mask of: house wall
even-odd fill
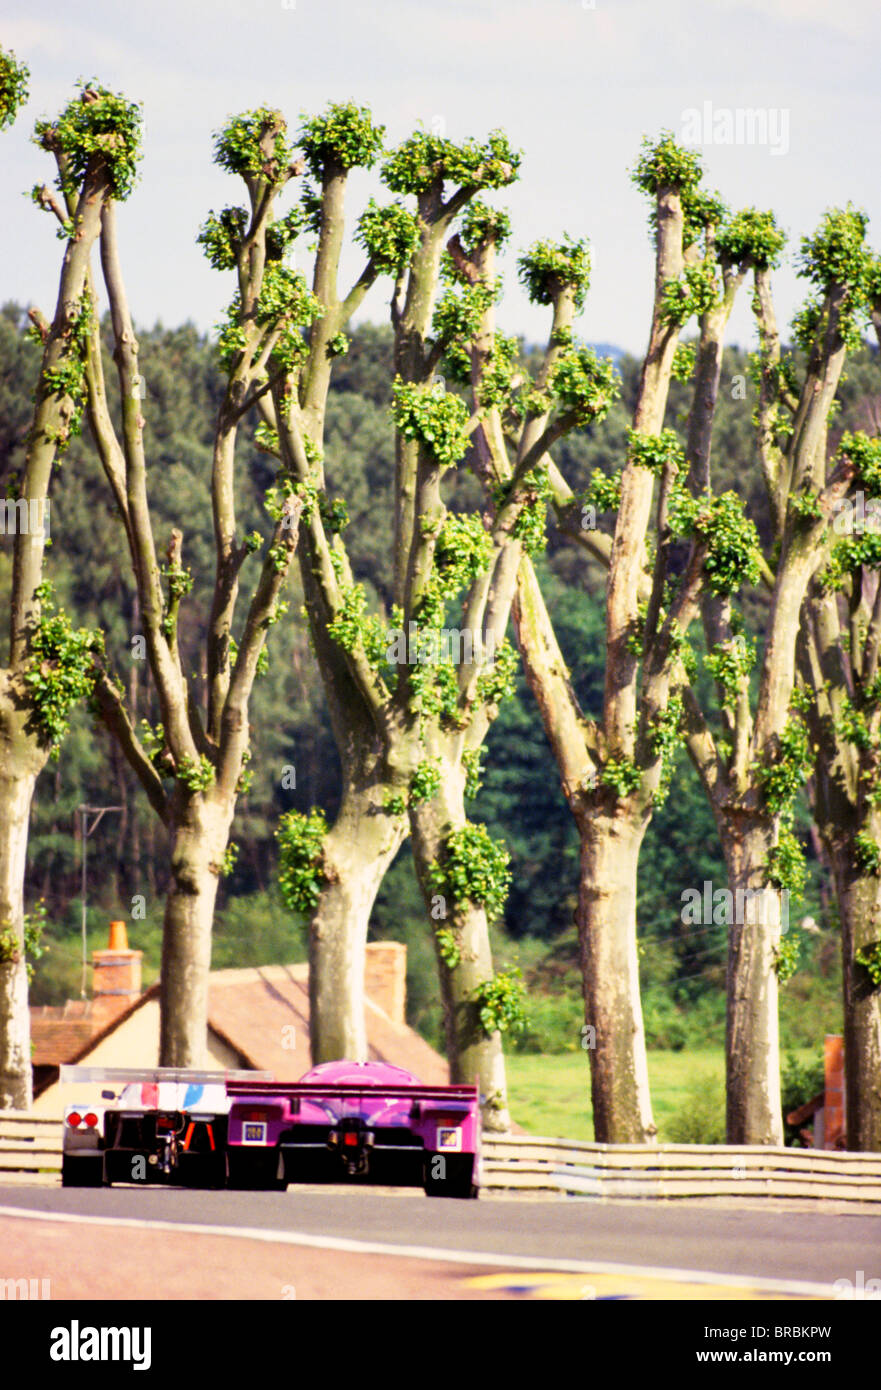
[[[380,1007],[394,1023],[404,1024],[406,1017],[406,945],[394,942],[372,942],[366,948],[364,986],[367,997]]]

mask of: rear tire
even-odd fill
[[[103,1153],[82,1156],[65,1154],[62,1158],[62,1186],[79,1187],[101,1187],[109,1184],[105,1178]]]
[[[242,1154],[229,1149],[227,1159],[227,1187],[233,1190],[254,1190],[285,1191],[287,1186],[286,1180],[277,1176],[279,1156],[276,1151],[259,1154],[248,1153]]]

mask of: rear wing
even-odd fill
[[[306,1082],[292,1083],[273,1081],[263,1082],[256,1080],[258,1073],[253,1073],[255,1081],[227,1080],[227,1093],[232,1097],[288,1098],[294,1100],[359,1099],[363,1098],[402,1099],[433,1102],[440,1104],[478,1105],[478,1087],[465,1085],[432,1086],[420,1084],[408,1085],[404,1084],[338,1083]]]
[[[59,1071],[60,1084],[113,1082],[134,1083],[169,1083],[203,1085],[226,1085],[229,1092],[231,1083],[244,1083],[249,1077],[261,1085],[273,1082],[272,1073],[263,1071],[234,1070],[230,1071],[205,1071],[196,1069],[160,1067],[149,1069],[110,1068],[69,1065],[61,1065]]]

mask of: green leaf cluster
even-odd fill
[[[29,69],[24,63],[20,63],[13,52],[0,49],[0,130],[8,128],[12,125],[20,108],[28,98]]]
[[[477,698],[487,704],[498,706],[506,699],[513,697],[516,687],[516,676],[518,668],[518,656],[506,637],[497,648],[492,666],[478,677],[477,686]]]
[[[636,791],[640,787],[643,774],[642,769],[630,758],[623,754],[609,755],[603,765],[600,778],[601,782],[614,790],[618,798],[622,799]]]
[[[200,754],[197,760],[187,755],[181,758],[176,769],[175,776],[191,793],[195,793],[208,790],[212,785],[215,779],[215,774],[213,766],[205,754]]]
[[[40,616],[29,633],[29,660],[23,677],[31,710],[29,722],[43,745],[49,747],[53,759],[57,760],[61,743],[68,729],[70,712],[77,703],[91,695],[94,687],[94,659],[104,651],[103,633],[85,628],[74,629],[66,612],[55,607],[51,582],[45,581],[36,588],[35,596],[40,604]]]
[[[482,412],[505,405],[510,401],[519,345],[516,338],[496,332],[483,369],[477,393],[477,401]]]
[[[81,186],[91,160],[97,156],[103,159],[108,169],[113,195],[119,202],[125,200],[133,189],[140,152],[142,116],[140,106],[94,83],[82,82],[79,87],[79,95],[70,102],[55,122],[39,121],[35,128],[35,141],[47,148],[58,148],[66,157],[63,191],[74,192]]]
[[[769,758],[756,769],[767,806],[774,814],[787,811],[811,768],[811,757],[807,727],[801,717],[790,717],[779,736],[776,748]]]
[[[580,499],[584,505],[594,507],[597,512],[613,512],[619,510],[621,499],[621,469],[617,470],[610,475],[595,467],[592,472],[589,486],[580,494]]]
[[[681,198],[684,218],[683,233],[683,250],[695,243],[708,228],[719,226],[728,214],[729,209],[718,193],[710,193],[690,184],[683,189]],[[651,215],[652,226],[656,226],[658,212],[654,208]]]
[[[744,677],[748,676],[755,663],[755,640],[741,633],[736,635],[729,641],[715,645],[704,657],[704,664],[723,691],[723,705],[728,708],[733,708],[736,703],[741,683]]]
[[[786,234],[777,226],[774,213],[770,211],[760,211],[751,207],[738,211],[719,230],[715,239],[716,254],[721,262],[744,267],[749,266],[760,271],[778,267],[786,240]]]
[[[696,349],[693,344],[679,343],[675,350],[671,370],[673,378],[680,383],[686,383],[690,380],[694,373],[696,362]]]
[[[33,913],[24,913],[23,926],[23,938],[21,944],[10,926],[0,929],[0,964],[16,963],[24,954],[28,984],[33,982],[34,964],[51,949],[44,943],[43,938],[47,925],[47,910],[44,898],[40,898],[36,904]]]
[[[287,125],[279,109],[260,107],[231,118],[225,127],[214,135],[214,160],[222,168],[245,179],[261,175],[273,183],[280,182],[290,169],[292,150],[287,138]]]
[[[467,448],[466,426],[469,418],[467,404],[459,397],[434,386],[407,382],[396,376],[393,386],[392,414],[396,428],[407,439],[417,440],[433,457],[441,468],[451,467],[461,459]]]
[[[303,116],[298,142],[305,156],[309,170],[315,178],[320,179],[328,168],[334,167],[346,170],[356,167],[371,168],[383,150],[385,127],[374,123],[369,109],[350,102],[339,104],[330,103],[323,114],[312,117]]]
[[[432,594],[429,602],[420,608],[420,619],[432,626],[441,626],[443,621],[443,604],[461,591],[470,587],[476,577],[488,569],[492,559],[493,543],[478,514],[447,512],[435,543],[432,576],[428,587]]]
[[[631,176],[637,187],[647,194],[656,195],[665,188],[673,188],[681,191],[693,189],[701,180],[703,172],[699,155],[679,144],[671,131],[665,130],[655,140],[647,136],[643,138],[640,155]]]
[[[865,968],[875,986],[881,986],[881,940],[859,948],[855,952],[855,961]]]
[[[218,270],[230,270],[236,267],[238,250],[245,235],[248,223],[248,213],[244,207],[237,206],[224,208],[218,215],[211,211],[202,226],[196,242],[203,247],[205,255],[212,267]]]
[[[381,208],[372,198],[359,218],[354,239],[361,245],[372,260],[379,273],[395,275],[409,263],[418,244],[419,230],[415,217],[404,205],[397,201]]]
[[[692,316],[699,318],[719,303],[719,287],[715,262],[705,259],[697,265],[686,267],[681,276],[666,281],[663,288],[660,309],[661,321],[669,326],[684,326]]]
[[[471,357],[469,348],[480,331],[482,320],[488,309],[499,299],[502,282],[497,278],[492,284],[482,281],[458,289],[448,286],[441,295],[434,311],[432,328],[436,341],[443,346],[446,360],[456,380],[467,382],[470,378]]]
[[[310,914],[316,906],[326,880],[322,867],[324,842],[327,835],[327,823],[323,810],[314,809],[307,814],[291,810],[281,817],[276,833],[279,850],[279,885],[286,905],[291,909]]]
[[[509,240],[511,232],[511,222],[507,211],[491,208],[484,200],[475,198],[468,205],[462,218],[461,227],[461,238],[463,246],[469,254],[473,254],[481,245],[491,242],[499,249]]]
[[[847,431],[843,435],[836,451],[836,460],[847,458],[853,463],[856,471],[855,481],[863,486],[869,495],[875,497],[881,496],[881,437],[869,436],[862,431],[851,432]]]
[[[418,804],[430,800],[436,793],[440,785],[441,775],[440,759],[423,759],[418,764],[411,778],[409,791],[411,803]]]
[[[491,980],[484,981],[475,988],[472,996],[479,1007],[479,1015],[482,1028],[488,1038],[495,1032],[520,1032],[525,1028],[527,1021],[525,1006],[525,987],[522,980],[522,972],[517,966],[509,970],[496,972]]]
[[[670,696],[666,705],[663,709],[656,712],[648,727],[649,742],[653,755],[661,759],[661,775],[659,784],[654,794],[655,804],[661,804],[668,795],[676,754],[683,741],[682,723],[683,719],[683,703],[681,694],[675,693]]]
[[[482,758],[486,749],[481,745],[474,749],[466,751],[463,755],[462,760],[466,775],[464,791],[465,798],[470,799],[476,797],[482,785]]]
[[[675,534],[698,537],[708,547],[703,567],[713,595],[731,595],[744,584],[755,585],[760,578],[759,557],[759,539],[755,524],[745,515],[742,500],[731,490],[714,499],[704,495],[694,498],[683,489],[676,489],[670,494],[670,525]]]
[[[777,844],[770,851],[768,857],[769,882],[779,890],[788,891],[796,899],[802,898],[807,878],[807,866],[803,848],[792,827],[791,816],[787,816],[780,824]]]
[[[512,535],[519,539],[527,556],[535,556],[544,550],[546,543],[547,504],[553,493],[546,462],[537,466],[523,476],[518,491],[522,503],[512,530]]]
[[[781,938],[779,945],[774,948],[774,969],[782,986],[798,971],[801,961],[801,954],[803,939],[801,933],[791,932]]]
[[[864,829],[854,837],[854,855],[857,866],[863,873],[873,875],[881,875],[881,847],[876,839]]]
[[[668,466],[672,465],[675,472],[680,472],[684,464],[684,450],[674,430],[664,429],[660,435],[645,434],[631,428],[627,428],[628,458],[634,465],[648,470],[657,476],[661,476]]]
[[[441,859],[433,864],[430,870],[432,881],[455,902],[461,903],[467,900],[484,907],[490,919],[502,914],[510,883],[509,854],[503,843],[492,839],[484,825],[467,821],[462,828],[449,834],[445,840]]]
[[[417,132],[404,141],[387,159],[382,170],[383,181],[393,192],[418,194],[426,192],[433,186],[449,182],[466,189],[497,188],[510,184],[517,177],[521,156],[513,150],[503,132],[497,130],[490,133],[485,143],[470,139],[458,145],[443,137],[425,132]]]
[[[573,290],[576,309],[580,311],[583,307],[589,287],[591,263],[588,243],[584,240],[574,240],[567,235],[560,244],[546,239],[534,243],[518,260],[518,273],[520,281],[533,303],[544,305],[554,304],[564,288]]]
[[[572,417],[576,425],[586,425],[603,419],[621,391],[621,379],[611,357],[599,360],[593,348],[574,344],[557,358],[550,375],[549,386],[565,414]]]

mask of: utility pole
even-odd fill
[[[107,806],[99,807],[82,804],[76,808],[75,816],[81,815],[82,854],[81,873],[81,926],[82,950],[81,999],[87,999],[87,972],[88,968],[87,951],[87,906],[86,901],[87,879],[87,841],[106,813],[124,811],[124,806]],[[89,821],[91,816],[95,817],[90,826]]]

